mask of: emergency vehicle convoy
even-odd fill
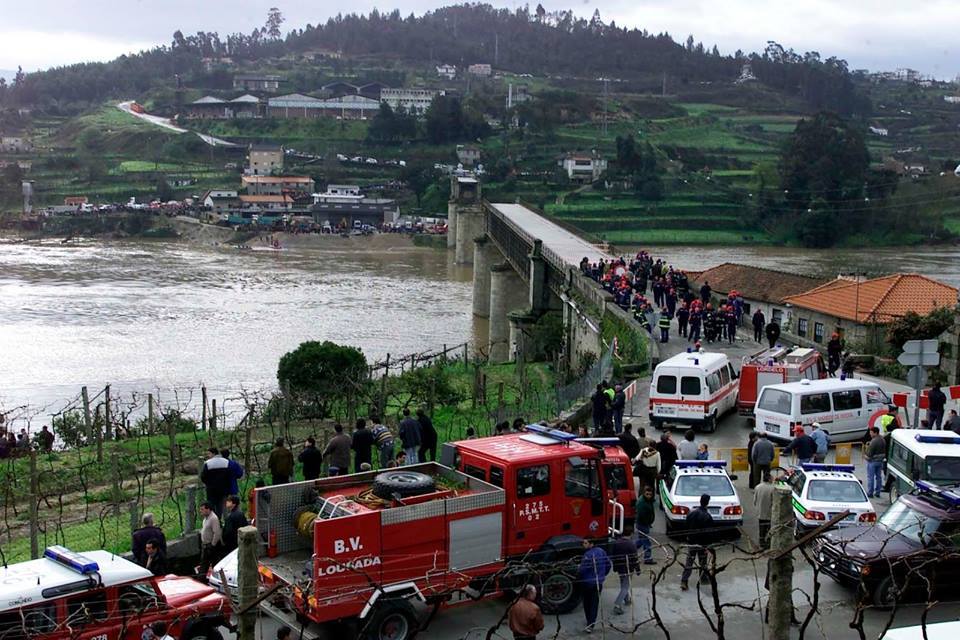
[[[670,470],[666,477],[659,481],[660,505],[665,514],[666,534],[671,535],[684,530],[687,516],[691,510],[699,506],[701,496],[705,494],[712,496],[708,509],[718,534],[736,532],[742,524],[743,511],[739,497],[731,479],[737,479],[728,475],[726,471],[726,460],[678,460]]]
[[[256,525],[268,548],[260,562],[260,575],[265,587],[282,586],[277,600],[262,605],[265,612],[289,625],[308,625],[304,637],[316,637],[317,625],[338,621],[356,627],[349,637],[406,639],[418,632],[421,605],[450,606],[500,594],[531,582],[539,586],[545,612],[567,612],[579,604],[576,570],[584,538],[602,541],[623,530],[626,510],[609,481],[611,464],[601,444],[577,442],[574,435],[531,424],[526,432],[443,444],[440,463],[425,463],[382,472],[368,472],[256,489]],[[632,473],[624,479],[632,486]]]
[[[52,640],[140,640],[144,628],[157,621],[166,621],[171,635],[184,640],[221,640],[220,626],[229,626],[230,602],[210,587],[190,578],[171,575],[156,578],[146,569],[123,558],[105,551],[92,551],[79,554],[59,546],[46,548],[42,558],[0,568],[0,638],[7,640],[35,639]]]
[[[720,418],[735,407],[738,376],[725,354],[689,350],[685,353],[678,354],[658,364],[654,372],[650,388],[649,405],[649,417],[651,428],[660,429],[665,424],[683,424],[701,427],[704,432],[714,432]]]
[[[815,349],[796,347],[786,347],[778,345],[743,358],[741,366],[739,388],[736,402],[738,414],[752,416],[759,393],[763,387],[770,385],[798,381],[802,379],[814,380],[828,377],[828,372],[820,353]]]
[[[778,481],[791,488],[793,512],[795,516],[797,533],[801,534],[820,526],[840,513],[850,511],[849,515],[836,526],[842,527],[858,524],[867,524],[876,522],[877,515],[860,482],[854,474],[854,465],[807,463],[787,471]]]

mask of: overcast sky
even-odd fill
[[[888,69],[905,66],[949,80],[960,74],[960,0],[924,0],[920,3],[886,0],[681,0],[542,0],[546,10],[570,9],[588,18],[598,8],[605,23],[614,20],[621,26],[635,26],[653,32],[667,31],[680,42],[689,34],[709,46],[717,43],[723,53],[761,50],[770,39],[801,52],[811,50],[848,59],[851,68]],[[169,42],[173,31],[247,32],[263,24],[268,8],[278,6],[287,18],[285,30],[323,21],[343,8],[364,13],[375,7],[382,11],[421,12],[454,2],[439,0],[352,0],[347,3],[325,0],[0,0],[0,69],[14,69],[20,64],[27,71],[86,60],[108,60],[118,55]],[[495,5],[516,8],[526,3],[509,0],[489,0]]]

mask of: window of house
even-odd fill
[[[677,390],[677,380],[676,376],[662,375],[657,379],[657,393],[662,394],[675,394]]]
[[[802,415],[822,413],[831,411],[830,397],[829,393],[815,393],[801,396],[800,409]]]
[[[819,323],[815,323],[814,330],[814,341],[820,343],[818,342],[823,342],[824,334],[824,324],[817,322]]]
[[[797,335],[801,337],[806,337],[808,330],[808,320],[804,318],[799,318],[797,326]]]
[[[772,321],[778,324],[782,325],[782,321],[783,315],[782,310],[778,309],[772,309],[771,317],[772,315]]]
[[[548,495],[550,491],[550,476],[548,464],[522,468],[517,470],[517,496],[521,499],[539,496]]]
[[[860,390],[856,389],[840,391],[833,393],[833,404],[836,411],[861,409],[862,405],[862,399]]]

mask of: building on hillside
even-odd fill
[[[338,60],[342,58],[342,52],[337,50],[319,49],[304,52],[304,58],[318,62],[326,60]]]
[[[0,137],[0,152],[7,153],[30,153],[33,149],[32,143],[28,136],[18,135],[5,135]]]
[[[379,109],[380,101],[372,99],[359,95],[345,95],[335,98],[321,99],[299,94],[291,94],[269,99],[267,111],[270,117],[281,118],[301,118],[312,119],[328,117],[346,120],[361,120],[373,117]]]
[[[869,126],[869,130],[872,134],[884,137],[887,137],[889,134],[889,130],[883,127]]]
[[[457,145],[456,151],[459,163],[466,167],[472,167],[479,163],[481,155],[480,149],[475,145]]]
[[[918,274],[899,273],[878,278],[868,279],[840,277],[811,290],[784,298],[784,302],[792,306],[792,319],[782,329],[803,346],[826,344],[833,332],[841,333],[848,344],[876,351],[884,342],[887,325],[910,312],[925,315],[938,308],[951,307],[957,302],[958,289]]]
[[[284,150],[282,146],[273,144],[256,143],[250,145],[248,149],[248,159],[247,166],[244,173],[248,175],[259,176],[257,175],[269,176],[275,173],[282,173],[284,166]]]
[[[312,178],[304,176],[278,176],[256,175],[244,175],[242,179],[242,185],[248,195],[312,194],[314,188],[314,182]]]
[[[359,91],[359,86],[343,81],[336,81],[322,86],[320,92],[324,97],[331,98],[340,97],[346,95],[356,95]]]
[[[381,100],[381,95],[382,91],[389,88],[389,86],[381,82],[374,81],[365,84],[358,87],[357,92],[358,95],[377,101]]]
[[[956,104],[960,104],[960,96],[948,96],[947,95],[943,96],[943,98],[947,103]]]
[[[364,197],[361,192],[360,187],[356,185],[345,185],[329,184],[325,192],[312,194],[314,204],[325,202],[331,202],[352,203],[360,200]]]
[[[255,118],[263,116],[262,103],[260,99],[249,94],[245,94],[231,100],[226,100],[207,95],[184,106],[184,117],[191,119],[220,119],[243,118]]]
[[[380,99],[394,110],[402,108],[409,113],[420,114],[425,113],[437,95],[444,95],[444,91],[433,89],[409,88],[385,88],[381,91]]]
[[[518,85],[514,86],[513,83],[508,83],[508,92],[506,100],[506,108],[511,109],[515,106],[529,101],[533,98],[529,93],[527,85]]]
[[[492,67],[490,64],[482,63],[472,64],[467,67],[468,74],[480,77],[490,77],[492,74]]]
[[[708,282],[714,294],[719,298],[725,298],[733,290],[739,291],[744,301],[744,314],[749,318],[758,308],[763,312],[766,322],[773,320],[782,325],[789,320],[790,307],[783,301],[786,297],[808,291],[827,282],[830,278],[822,278],[733,263],[724,263],[701,272],[687,272],[688,278],[695,291]],[[749,321],[745,319],[744,324],[749,325]]]
[[[210,210],[218,213],[228,211],[239,206],[238,194],[237,190],[221,189],[210,189],[201,198],[201,203]]]
[[[69,196],[64,198],[64,206],[69,207],[77,207],[89,203],[89,200],[87,196]]]
[[[240,91],[251,91],[274,92],[278,91],[283,78],[277,75],[236,74],[233,78],[233,89]]]
[[[340,185],[330,184],[325,192],[313,194],[313,205],[311,209],[315,224],[349,229],[364,225],[378,226],[384,223],[395,223],[399,216],[399,207],[393,199],[371,198],[364,196],[357,185]]]
[[[752,70],[751,64],[748,62],[743,64],[741,68],[741,72],[739,76],[735,82],[737,84],[744,84],[749,82],[753,82],[758,81]]]
[[[248,94],[244,94],[231,100],[229,104],[234,118],[258,118],[263,117],[265,110],[265,105],[258,97]]]
[[[590,153],[569,152],[558,158],[558,165],[566,174],[571,181],[584,183],[597,181],[607,169],[608,161],[595,150]]]
[[[240,209],[247,210],[273,211],[282,210],[292,210],[294,206],[294,199],[291,195],[287,194],[244,195],[242,194],[238,196]]]
[[[456,66],[447,64],[436,65],[436,73],[441,77],[448,80],[454,80],[457,75],[457,70]]]

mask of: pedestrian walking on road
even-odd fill
[[[686,522],[689,532],[688,538],[689,545],[683,571],[681,577],[681,589],[685,591],[689,588],[688,582],[693,570],[694,561],[697,561],[699,572],[699,580],[701,584],[708,571],[708,556],[706,547],[709,543],[710,536],[714,521],[708,510],[710,499],[709,494],[703,494],[700,498],[700,506],[690,511],[686,518]]]
[[[816,443],[816,451],[813,460],[816,463],[824,463],[827,454],[830,441],[829,435],[821,429],[819,422],[813,422],[810,435],[811,439]]]
[[[537,596],[537,588],[533,585],[527,583],[521,590],[518,598],[509,609],[508,624],[515,640],[536,640],[538,634],[544,629],[544,620],[540,607],[536,604]]]
[[[754,332],[754,340],[758,343],[762,343],[764,328],[766,321],[763,312],[758,308],[754,313],[752,317],[752,324]]]
[[[691,311],[689,319],[689,331],[688,342],[696,343],[701,339],[702,313],[699,311]]]
[[[881,490],[883,486],[883,469],[886,461],[887,449],[887,445],[884,439],[880,434],[879,428],[875,426],[870,428],[871,439],[864,453],[864,457],[867,463],[867,493],[869,498],[880,497]]]
[[[660,330],[660,343],[668,343],[669,339],[669,334],[671,323],[671,318],[669,313],[666,308],[661,308],[658,321],[658,326]]]
[[[399,436],[401,441],[401,445],[406,455],[406,464],[410,465],[418,463],[418,453],[422,440],[420,423],[415,419],[411,417],[409,409],[403,409],[403,418],[399,426]]]
[[[595,392],[591,398],[592,414],[592,420],[594,432],[599,432],[606,418],[608,398],[604,391],[603,384],[597,384]]]
[[[752,455],[753,448],[758,438],[757,432],[751,431],[748,437],[747,450],[747,457],[749,468],[749,473],[748,484],[750,489],[752,489],[758,484],[755,472],[755,466]]]
[[[677,447],[678,460],[693,460],[697,459],[697,454],[698,448],[695,442],[695,433],[692,428],[685,431],[684,438]]]
[[[630,582],[630,575],[639,572],[639,562],[636,544],[628,537],[624,537],[622,533],[617,535],[611,546],[611,556],[613,568],[618,573],[619,583],[619,591],[614,603],[613,612],[618,615],[623,613],[623,605],[628,605],[632,603],[632,598]]]
[[[314,480],[318,479],[322,471],[323,455],[317,448],[315,439],[312,435],[306,438],[304,448],[298,456],[298,459],[302,466],[303,475],[305,480]]]
[[[614,388],[614,395],[611,406],[613,416],[614,434],[620,434],[623,429],[623,416],[625,408],[626,396],[621,384],[616,384]]]
[[[770,472],[765,472],[761,483],[755,487],[753,501],[758,510],[758,536],[761,549],[769,549],[769,535],[772,512],[772,504],[775,487]]]
[[[947,399],[941,388],[939,383],[934,383],[931,389],[928,393],[928,403],[927,420],[931,429],[938,430],[942,428],[942,424],[945,406]]]
[[[278,438],[268,458],[268,468],[271,474],[271,479],[273,485],[285,484],[289,482],[294,472],[294,461],[292,453],[285,446],[285,442],[283,438]]]
[[[781,334],[781,329],[779,324],[772,319],[765,327],[765,332],[770,348],[774,348]]]
[[[605,579],[611,570],[611,563],[609,557],[603,549],[594,545],[590,539],[584,539],[582,544],[585,551],[578,569],[578,577],[582,591],[584,611],[586,622],[585,633],[589,634],[593,632],[597,621],[600,597]]]
[[[776,456],[775,446],[768,439],[766,432],[760,432],[757,440],[752,449],[751,456],[754,466],[754,472],[757,478],[762,478],[764,473],[769,473],[772,463]]]
[[[638,548],[642,548],[644,556],[643,560],[646,565],[656,564],[652,556],[652,543],[651,530],[655,520],[656,509],[654,499],[654,486],[645,486],[642,491],[637,503],[635,524],[636,542]]]
[[[686,338],[688,335],[688,325],[690,317],[690,311],[685,301],[676,312],[676,316],[678,324],[678,332],[681,337]]]

